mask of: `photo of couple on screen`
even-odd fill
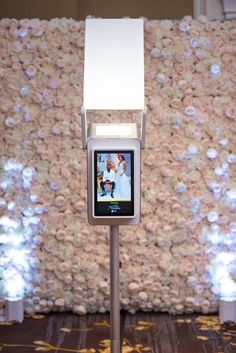
[[[97,201],[131,201],[131,153],[98,153],[97,156]]]

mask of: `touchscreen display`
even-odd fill
[[[113,217],[118,216],[134,216],[134,174],[134,151],[130,150],[122,151],[101,151],[94,151],[94,193],[95,201],[94,199],[95,211],[94,209],[95,216],[109,216]]]

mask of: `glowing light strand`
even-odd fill
[[[31,276],[32,267],[37,268],[37,260],[32,261],[32,253],[35,250],[31,246],[32,239],[36,236],[39,239],[38,233],[41,219],[37,215],[43,213],[40,206],[35,204],[37,197],[30,194],[30,190],[37,171],[33,168],[27,167],[20,163],[10,159],[3,164],[3,171],[0,182],[0,186],[4,191],[4,196],[0,201],[0,206],[4,213],[0,218],[0,297],[10,300],[22,299],[26,295],[32,290],[32,274]],[[10,202],[6,201],[13,198]],[[17,194],[15,191],[17,188]]]

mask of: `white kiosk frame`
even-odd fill
[[[110,225],[110,287],[111,296],[110,323],[111,353],[120,353],[122,349],[122,343],[120,339],[120,312],[119,289],[119,230],[118,225],[125,224],[137,224],[140,220],[140,176],[135,178],[134,185],[134,215],[126,217],[94,217],[94,188],[93,184],[94,166],[94,151],[98,148],[111,151],[120,151],[128,149],[133,151],[135,168],[140,172],[140,148],[145,148],[146,122],[146,109],[144,101],[144,28],[143,19],[87,19],[85,30],[85,54],[84,77],[84,94],[83,105],[81,109],[82,129],[82,144],[84,149],[88,148],[88,219],[91,224]],[[92,124],[88,126],[86,112],[90,110],[141,110],[141,127],[136,124],[107,124],[102,126],[103,133],[99,135],[99,124]],[[123,129],[116,128],[121,126]]]
[[[85,50],[83,107],[81,108],[82,126],[82,140],[83,148],[86,150],[88,134],[87,116],[86,112],[89,110],[141,110],[141,123],[140,136],[142,148],[145,148],[146,122],[146,110],[144,98],[144,28],[143,19],[87,19],[85,30]]]

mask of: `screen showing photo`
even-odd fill
[[[134,216],[134,211],[133,188],[134,160],[133,151],[115,151],[94,151],[94,178],[95,212],[95,216]]]

